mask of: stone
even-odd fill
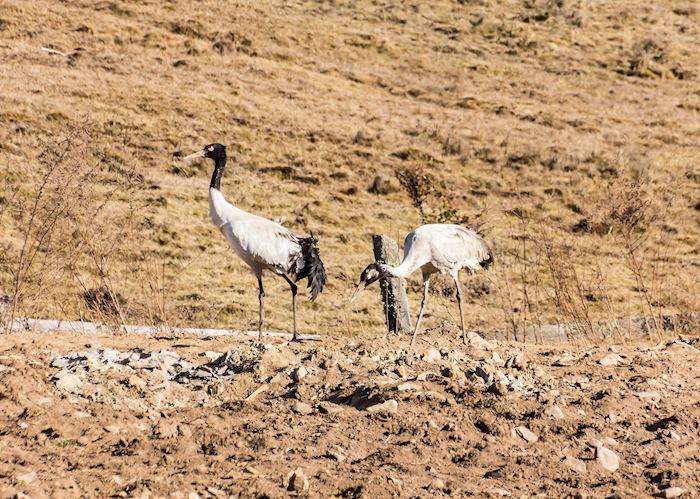
[[[422,357],[423,361],[430,363],[436,362],[441,360],[441,356],[440,352],[436,349],[431,347]]]
[[[205,351],[203,355],[210,361],[213,361],[217,359],[223,355],[223,353],[222,352],[212,351]]]
[[[308,490],[309,486],[309,482],[302,469],[299,467],[292,472],[288,475],[288,481],[287,490],[294,492],[302,492]]]
[[[473,332],[467,333],[467,338],[468,344],[476,348],[489,351],[494,348],[494,344],[485,339],[478,334]]]
[[[133,374],[135,375],[131,375],[128,379],[128,382],[129,386],[135,388],[144,389],[147,385],[146,381],[137,375]]]
[[[344,408],[342,406],[329,402],[323,402],[319,403],[318,407],[320,412],[327,415],[333,415],[338,414],[344,412]]]
[[[683,496],[686,492],[686,490],[682,488],[678,487],[670,487],[663,490],[663,497],[668,498],[675,498]]]
[[[297,401],[292,407],[293,411],[298,414],[305,415],[312,414],[313,410],[312,406],[308,404],[303,402]]]
[[[121,428],[119,425],[113,424],[115,425],[107,425],[103,427],[104,431],[109,432],[107,433],[117,434],[121,432]]]
[[[562,462],[565,465],[571,469],[579,473],[586,473],[587,469],[586,464],[582,460],[575,458],[571,456],[566,456]]]
[[[400,391],[411,391],[416,390],[419,388],[417,386],[409,382],[408,382],[397,385],[397,390]]]
[[[545,409],[544,413],[548,416],[555,419],[561,419],[565,418],[565,416],[562,410],[558,405],[554,404],[554,405],[550,406]]]
[[[619,458],[615,452],[601,445],[596,447],[596,458],[599,464],[606,470],[612,472],[616,471],[619,467],[620,463]]]
[[[522,438],[528,442],[531,443],[538,441],[539,437],[534,433],[526,427],[522,426],[519,426],[515,428],[516,433]]]
[[[527,357],[522,353],[520,352],[515,355],[509,357],[505,364],[506,367],[511,368],[520,369],[524,369],[527,365]]]
[[[56,379],[56,384],[57,388],[63,391],[70,393],[79,394],[81,391],[83,384],[82,379],[77,375],[64,370],[57,372],[53,379]]]
[[[696,354],[700,353],[700,350],[684,342],[679,340],[675,340],[667,345],[665,349],[664,348],[664,353],[674,354],[677,353],[679,354],[684,353],[691,353]]]
[[[494,364],[494,365],[498,366],[502,366],[503,365],[503,361],[499,354],[495,351],[491,353],[491,357]]]
[[[652,400],[657,400],[661,399],[661,395],[656,391],[639,391],[634,393],[634,395],[641,399],[647,400],[651,399]]]
[[[576,357],[568,353],[564,353],[558,358],[554,361],[553,366],[560,367],[565,367],[572,366],[577,361]]]
[[[305,378],[308,374],[308,370],[303,366],[299,366],[291,372],[291,378],[296,382],[298,382]]]
[[[376,414],[380,414],[391,415],[397,414],[398,410],[398,404],[396,400],[391,399],[382,403],[376,404],[367,408],[366,411],[370,413]]]
[[[430,487],[431,489],[439,491],[442,491],[445,487],[446,486],[444,480],[443,480],[439,478],[436,478],[431,482]]]
[[[618,365],[624,362],[624,359],[616,353],[609,353],[602,358],[598,360],[598,364],[604,366],[609,367],[613,367]]]
[[[613,447],[618,445],[618,442],[614,439],[611,437],[603,437],[602,439],[602,443],[609,446],[613,446]]]
[[[31,471],[17,475],[17,480],[18,480],[24,483],[29,484],[33,483],[36,479],[37,475],[36,471]]]

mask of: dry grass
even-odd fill
[[[475,296],[466,311],[471,327],[520,327],[542,321],[575,321],[571,314],[591,320],[613,316],[699,309],[697,286],[700,263],[700,190],[697,70],[700,11],[688,0],[654,5],[637,0],[592,2],[433,2],[422,4],[379,2],[203,2],[199,3],[39,2],[9,1],[0,6],[0,75],[5,90],[0,99],[0,245],[4,249],[0,293],[12,294],[28,220],[17,207],[35,199],[42,180],[42,152],[81,128],[83,135],[74,160],[81,171],[98,170],[79,190],[86,196],[64,200],[81,220],[89,220],[115,181],[122,182],[101,212],[96,247],[77,244],[61,228],[54,243],[82,263],[74,270],[34,274],[19,312],[74,317],[99,313],[86,307],[85,291],[106,288],[120,320],[253,327],[256,317],[255,281],[207,221],[208,165],[181,166],[177,158],[214,140],[230,145],[233,161],[223,180],[224,192],[241,207],[273,218],[284,217],[293,230],[318,232],[330,284],[317,304],[302,303],[301,316],[304,330],[332,330],[342,323],[341,309],[360,270],[371,260],[371,233],[383,232],[399,239],[422,220],[404,190],[367,191],[376,175],[391,179],[408,168],[422,168],[441,194],[432,211],[447,219],[487,222],[488,238],[496,250],[495,291]],[[643,198],[661,206],[643,233],[599,230],[620,223],[605,206],[609,191],[622,191],[643,178]],[[284,282],[267,279],[270,328],[288,330],[291,318]],[[377,296],[367,293],[351,318],[375,332],[384,318]],[[449,297],[435,297],[428,322],[456,316]],[[566,280],[575,312],[557,300],[555,268],[577,281]],[[546,235],[552,258],[563,258],[567,267],[549,266],[540,236]],[[129,188],[124,172],[134,172],[140,186]],[[37,240],[36,255],[48,254],[41,240]],[[58,285],[68,275],[71,286]],[[43,46],[67,55],[44,52]]]

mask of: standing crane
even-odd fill
[[[373,263],[367,266],[361,274],[359,282],[351,298],[352,302],[366,286],[376,281],[388,277],[405,278],[420,268],[423,278],[423,296],[411,343],[414,345],[421,320],[427,303],[430,277],[434,272],[448,273],[454,279],[459,307],[463,340],[466,344],[466,333],[464,323],[462,290],[458,277],[459,270],[466,268],[473,273],[480,269],[487,269],[493,262],[493,254],[486,242],[473,230],[458,225],[448,224],[429,224],[418,227],[406,236],[404,242],[404,256],[401,264],[395,267],[380,263]]]
[[[215,165],[210,184],[209,195],[209,214],[214,225],[221,231],[236,254],[250,267],[257,279],[259,290],[259,319],[258,324],[259,340],[262,340],[262,332],[264,317],[264,300],[265,294],[262,281],[263,270],[269,270],[285,279],[291,288],[293,317],[293,341],[297,339],[296,310],[297,281],[307,277],[311,301],[314,301],[322,290],[326,282],[325,270],[316,244],[318,240],[314,234],[305,237],[295,234],[281,224],[241,210],[226,200],[221,191],[221,178],[225,168],[227,159],[225,146],[215,143],[206,146],[200,151],[187,156],[184,160],[188,161],[197,158],[208,158],[213,160]]]

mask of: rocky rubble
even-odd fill
[[[320,342],[259,344],[218,340],[194,349],[195,342],[165,344],[154,341],[132,348],[100,347],[47,357],[49,393],[33,398],[42,410],[67,402],[61,413],[73,416],[59,419],[83,428],[73,439],[88,447],[95,441],[115,455],[137,455],[148,450],[189,470],[194,455],[245,463],[243,479],[259,484],[268,475],[272,489],[255,489],[273,496],[282,492],[339,494],[354,487],[370,487],[361,480],[341,486],[323,473],[353,476],[357,473],[379,473],[393,488],[416,495],[480,493],[517,496],[538,493],[529,485],[551,475],[550,490],[560,493],[603,482],[606,495],[615,495],[616,482],[664,497],[686,496],[694,482],[674,464],[676,458],[690,464],[698,438],[692,427],[692,409],[679,409],[697,391],[696,342],[679,340],[633,347],[537,347],[481,340],[471,335],[467,346],[458,341],[441,341],[411,349],[400,339],[373,341],[339,339]],[[54,421],[37,428],[38,439],[60,441],[65,430]],[[5,379],[16,367],[0,358]],[[33,426],[22,421],[22,431],[29,432]],[[219,480],[215,488],[230,490]],[[513,481],[513,475],[531,478]]]

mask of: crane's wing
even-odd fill
[[[482,264],[488,265],[492,260],[492,254],[491,250],[485,241],[475,232],[460,226],[452,225],[444,227],[439,236],[432,240],[433,252],[433,259],[450,268],[458,268],[467,267],[473,270],[477,270],[481,269]]]
[[[301,247],[296,236],[290,230],[275,222],[255,216],[249,218],[235,221],[230,224],[232,236],[236,239],[241,249],[247,257],[256,262],[282,272],[288,272],[292,262],[301,251]]]

